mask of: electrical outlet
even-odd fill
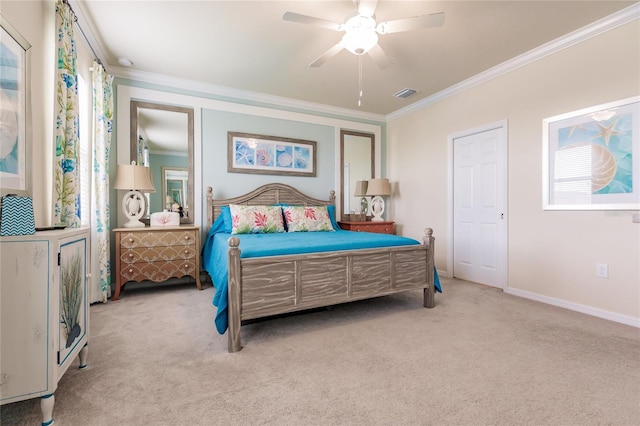
[[[602,278],[608,278],[608,265],[606,264],[597,264],[596,267],[596,276]]]

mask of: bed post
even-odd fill
[[[207,205],[206,211],[207,219],[205,232],[208,233],[213,223],[213,210],[212,203],[213,197],[212,193],[213,189],[211,186],[207,186],[206,191],[206,207]]]
[[[435,287],[434,264],[434,245],[433,228],[425,228],[425,235],[423,238],[424,244],[428,247],[427,260],[427,275],[428,287],[423,290],[424,294],[423,299],[423,306],[426,308],[433,308],[435,305]]]
[[[228,241],[229,246],[228,257],[228,309],[227,313],[228,317],[228,352],[232,353],[242,350],[240,333],[241,323],[241,276],[240,253],[239,246],[240,240],[236,237],[231,237]]]

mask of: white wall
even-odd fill
[[[445,273],[448,252],[447,229],[449,218],[447,208],[447,137],[453,133],[508,119],[508,234],[508,291],[630,324],[640,325],[640,224],[632,223],[631,212],[579,211],[542,211],[542,122],[544,118],[640,94],[640,23],[636,20],[468,90],[391,121],[387,133],[387,175],[399,187],[387,208],[404,235],[420,238],[424,226],[433,227],[436,240],[436,267]],[[596,263],[608,263],[609,279],[595,278]],[[640,186],[640,178],[636,177],[634,182]]]

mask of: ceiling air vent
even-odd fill
[[[398,92],[393,95],[395,97],[405,99],[417,93],[417,90],[409,88],[406,88]]]

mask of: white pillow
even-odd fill
[[[282,206],[288,232],[305,232],[328,231],[335,231],[331,222],[327,206]]]
[[[261,206],[239,205],[230,205],[230,210],[232,222],[232,229],[231,234],[264,233],[276,233],[285,232],[282,214],[281,206]]]

